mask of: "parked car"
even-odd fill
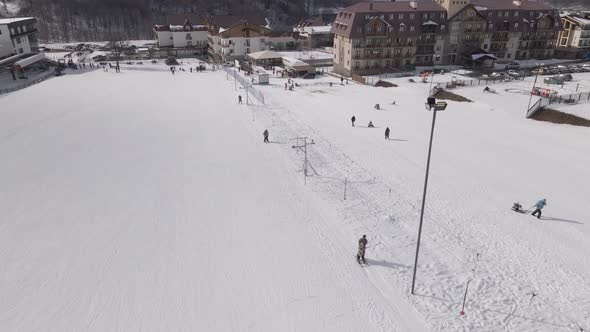
[[[505,69],[508,70],[516,70],[520,69],[520,64],[517,62],[511,62],[505,66]]]
[[[546,84],[553,84],[560,85],[564,83],[564,81],[555,76],[551,76],[553,77],[546,77],[543,82]]]
[[[544,70],[542,69],[544,68],[538,68],[534,69],[530,72],[534,75],[542,75]]]
[[[490,77],[486,74],[482,74],[484,75],[481,75],[480,79],[483,80],[488,81],[486,80],[490,80]]]
[[[557,69],[559,72],[560,73],[569,73],[569,69],[565,66],[561,65],[559,65],[558,64]]]
[[[497,72],[494,72],[490,74],[490,78],[496,80],[501,78],[502,76],[501,74]]]
[[[581,68],[577,67],[579,66],[573,65],[569,65],[568,67],[569,71],[574,73],[581,72]]]
[[[568,82],[566,81],[571,81],[573,80],[573,76],[570,74],[561,74],[557,76],[555,76],[559,79]]]
[[[514,70],[508,70],[506,73],[510,76],[514,78],[515,78],[515,79],[520,77],[520,74]]]

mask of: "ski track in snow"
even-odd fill
[[[439,196],[436,187],[430,185],[425,227],[435,232],[425,231],[417,284],[419,296],[413,298],[412,302],[431,324],[433,329],[470,331],[485,328],[512,330],[530,329],[554,331],[576,329],[578,322],[588,321],[587,307],[589,279],[560,263],[558,258],[549,261],[551,248],[545,248],[547,255],[539,255],[516,237],[507,236],[496,224],[478,223],[475,216],[443,199],[432,199]],[[309,112],[310,103],[300,96],[291,98],[279,88],[275,88],[265,96],[273,101],[271,106],[257,108],[256,120],[270,127],[273,122],[282,140],[299,135],[315,139],[316,145],[311,146],[310,158],[321,175],[316,182],[312,176],[307,184],[340,210],[345,223],[354,224],[355,236],[362,233],[373,234],[370,256],[385,257],[385,261],[404,261],[406,268],[396,267],[392,271],[378,273],[380,279],[389,281],[381,283],[373,278],[369,278],[376,287],[394,284],[406,295],[410,281],[416,226],[413,222],[418,219],[420,198],[408,199],[414,191],[406,187],[409,182],[402,174],[396,174],[394,180],[380,178],[374,183],[351,185],[345,202],[341,200],[342,184],[335,181],[331,185],[321,179],[378,179],[372,173],[354,161],[334,144],[323,137],[322,133],[298,118],[296,112]],[[458,314],[466,280],[473,277],[471,296],[467,302],[468,315],[462,318]],[[533,306],[524,305],[533,291],[539,293],[537,301]],[[400,154],[395,157],[404,161],[412,168],[419,165]],[[426,280],[431,284],[427,289],[419,280]],[[476,195],[492,195],[480,189]],[[393,219],[397,227],[392,227],[387,218]],[[387,237],[382,234],[399,234],[401,230],[401,235]],[[421,300],[421,296],[436,300]],[[275,114],[273,119],[268,118],[271,112]],[[471,272],[475,264],[477,273]],[[350,112],[343,112],[344,119]],[[500,269],[498,262],[504,262]],[[480,254],[476,262],[476,253]],[[548,319],[536,319],[540,316]]]

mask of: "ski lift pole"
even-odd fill
[[[463,316],[465,314],[464,309],[469,285],[472,279],[469,279],[467,282],[464,295],[462,306],[462,308],[460,312],[460,315]]]

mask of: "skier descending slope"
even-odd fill
[[[537,202],[537,203],[533,206],[537,208],[533,211],[532,215],[534,216],[536,215],[538,219],[540,219],[542,214],[542,209],[547,205],[546,200],[544,197],[543,199]]]
[[[366,235],[363,235],[362,238],[359,239],[358,244],[358,252],[356,258],[358,263],[361,264],[361,263],[366,264],[365,256],[365,252],[366,248],[368,242],[366,238]]]

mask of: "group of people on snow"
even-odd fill
[[[385,139],[388,140],[389,140],[390,131],[389,127],[386,127],[385,132]],[[351,119],[352,127],[355,127],[356,118],[357,117],[353,115]],[[369,128],[375,128],[374,123],[373,125],[372,121],[369,121],[368,125],[366,126]]]

